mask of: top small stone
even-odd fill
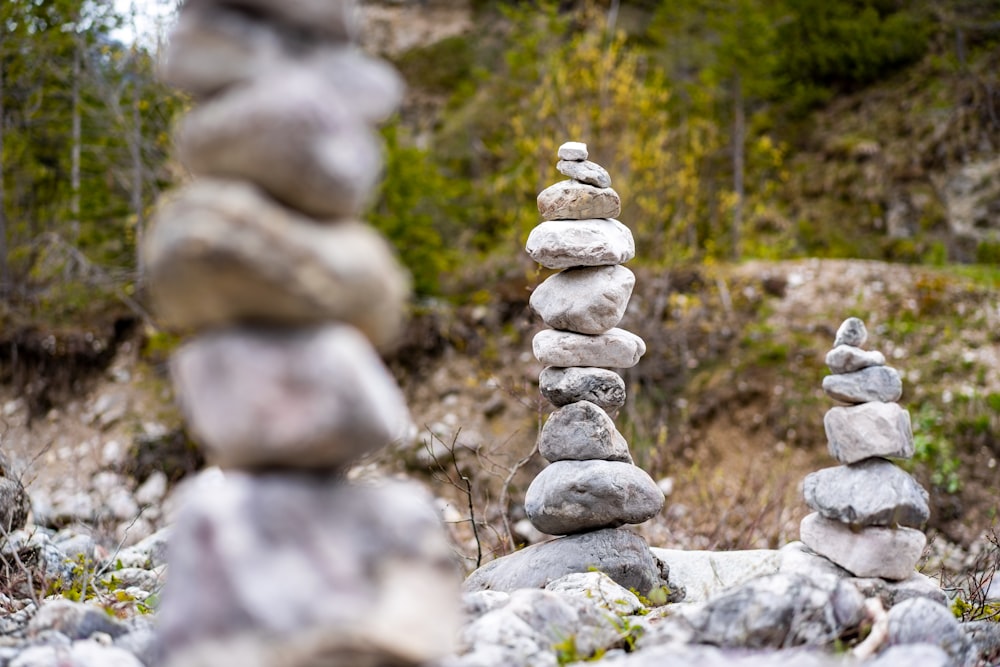
[[[834,343],[834,347],[845,345],[860,347],[864,344],[867,338],[867,331],[864,322],[860,319],[856,317],[850,317],[843,322],[837,331]]]
[[[589,155],[586,144],[581,142],[566,142],[559,147],[558,152],[558,156],[560,160],[575,161],[580,161],[587,160]]]

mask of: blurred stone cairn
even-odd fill
[[[545,367],[540,376],[541,394],[557,407],[541,429],[537,447],[549,464],[531,483],[525,496],[525,510],[532,524],[542,533],[564,536],[489,562],[466,580],[465,590],[509,590],[542,586],[564,575],[598,569],[625,587],[645,595],[666,585],[666,574],[642,537],[620,527],[645,522],[660,511],[665,500],[662,491],[647,473],[633,464],[628,445],[609,415],[625,404],[625,381],[611,369],[634,367],[646,350],[642,338],[617,327],[624,314],[635,283],[634,273],[621,265],[635,256],[634,241],[630,229],[614,218],[620,213],[620,200],[604,167],[588,160],[587,146],[573,141],[559,147],[557,169],[569,178],[545,189],[538,196],[538,207],[544,221],[529,234],[526,250],[544,268],[558,270],[534,290],[529,303],[549,327],[535,335],[532,351]]]
[[[189,486],[170,544],[170,573],[160,612],[161,639],[169,666],[418,665],[450,652],[458,625],[457,575],[443,529],[427,494],[410,485],[348,482],[345,472],[355,461],[412,431],[403,395],[376,353],[399,333],[409,281],[380,234],[356,219],[379,176],[382,149],[372,126],[391,115],[401,97],[402,81],[388,65],[365,56],[353,45],[356,7],[347,0],[187,0],[171,40],[163,76],[191,94],[196,104],[177,130],[179,156],[197,178],[162,202],[144,248],[154,303],[164,324],[194,334],[174,355],[170,368],[185,417],[209,457],[225,474]]]
[[[890,580],[903,580],[912,576],[926,544],[926,536],[918,529],[929,517],[928,494],[912,477],[886,459],[910,459],[914,449],[909,413],[896,403],[902,392],[901,377],[896,369],[886,366],[883,353],[860,349],[868,337],[864,323],[859,318],[849,318],[838,328],[833,349],[826,355],[826,362],[833,374],[825,377],[822,386],[828,397],[850,405],[831,408],[823,418],[830,452],[842,465],[812,473],[803,480],[806,503],[815,511],[803,519],[800,529],[801,541],[808,547],[858,577],[877,577]]]

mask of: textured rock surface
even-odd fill
[[[557,164],[557,168],[560,173],[570,178],[593,186],[599,188],[609,188],[611,185],[611,180],[607,170],[598,164],[587,160],[560,160]]]
[[[586,367],[628,368],[634,366],[645,352],[646,348],[644,341],[633,333],[616,327],[600,335],[590,335],[546,329],[535,335],[532,344],[535,357],[542,363],[548,366],[567,367],[575,366]]]
[[[832,408],[824,415],[824,425],[830,453],[838,462],[846,464],[853,463],[872,457],[883,457],[909,459],[915,453],[909,413],[895,403],[869,402],[853,406]]]
[[[22,528],[27,520],[30,508],[30,500],[22,484],[16,479],[8,477],[0,477],[0,535]]]
[[[560,160],[565,160],[580,161],[587,160],[589,156],[587,145],[582,142],[565,142],[558,149],[557,154]]]
[[[542,428],[538,440],[539,453],[547,460],[551,462],[566,460],[587,460],[594,459],[632,463],[627,442],[615,427],[614,423],[604,410],[594,404],[583,400],[563,407],[552,413]]]
[[[868,367],[884,365],[885,361],[884,355],[877,351],[868,351],[849,345],[841,345],[834,348],[827,353],[825,361],[831,372],[838,374],[858,371]]]
[[[955,665],[970,664],[968,660],[971,647],[969,640],[955,617],[948,608],[925,599],[918,598],[902,602],[888,611],[888,636],[887,641],[889,645],[920,644],[936,645],[946,652]]]
[[[702,602],[758,576],[776,573],[781,563],[781,555],[777,550],[709,551],[666,549],[651,547],[653,554],[668,567],[670,584],[674,587],[683,587],[685,593],[684,602]]]
[[[171,363],[171,371],[188,424],[206,449],[208,458],[222,467],[294,466],[312,468],[335,468],[347,465],[359,457],[405,438],[411,423],[402,393],[370,344],[356,329],[343,325],[332,325],[301,330],[240,329],[219,331],[193,339],[176,351]]]
[[[201,179],[162,204],[144,247],[154,305],[164,324],[180,328],[203,329],[244,322],[307,325],[336,319],[357,326],[378,346],[388,345],[398,334],[410,283],[384,239],[370,227],[360,223],[341,223],[334,226],[320,226],[277,205],[252,186],[236,182]]]
[[[635,256],[634,239],[630,229],[616,219],[581,219],[570,221],[549,221],[541,223],[530,232],[526,244],[526,251],[534,261],[547,268],[558,269],[587,266],[607,266],[625,263]]]
[[[525,512],[538,530],[548,534],[559,535],[644,522],[657,514],[665,503],[663,493],[649,475],[639,467],[626,463],[593,460],[589,461],[561,461],[551,464],[535,477],[525,494]]]
[[[616,326],[623,317],[635,283],[635,275],[622,265],[567,269],[551,276],[534,289],[530,298],[530,305],[548,326],[558,329],[588,334],[600,334]]]
[[[539,387],[543,396],[556,406],[562,406],[579,401],[586,400],[606,410],[622,407],[626,399],[626,387],[623,379],[619,374],[607,369],[591,367],[546,367],[539,375]]]
[[[597,187],[574,180],[564,180],[546,188],[537,197],[538,210],[544,220],[580,220],[594,218],[615,218],[621,213],[621,205],[618,193],[610,187]]]
[[[863,346],[867,339],[868,333],[863,321],[856,317],[848,317],[840,326],[837,331],[835,336],[834,347],[845,345],[855,347],[859,347]]]
[[[644,539],[626,529],[607,529],[562,537],[530,546],[489,562],[472,573],[465,581],[463,588],[467,591],[491,590],[508,592],[523,588],[541,588],[566,575],[594,571],[603,572],[620,585],[629,590],[635,590],[646,596],[653,589],[667,584],[666,574],[655,559]]]
[[[830,397],[836,400],[853,404],[876,401],[885,402],[895,402],[902,396],[902,383],[900,375],[896,369],[886,366],[872,366],[855,372],[829,375],[823,378],[822,387],[825,393]]]
[[[828,519],[863,526],[895,526],[919,527],[929,519],[928,493],[907,473],[884,459],[874,458],[864,460],[854,464],[824,469],[807,475],[803,484],[805,500],[810,507]]]
[[[847,525],[825,519],[817,513],[812,513],[803,519],[800,526],[801,541],[813,551],[829,559],[858,577],[878,577],[894,580],[903,580],[911,577],[926,545],[926,537],[922,532],[908,528],[896,528],[868,527],[856,532]]]
[[[561,593],[566,596],[582,598],[610,612],[621,615],[628,615],[640,613],[645,607],[634,593],[626,589],[602,572],[587,572],[567,575],[549,583],[545,586],[546,590]]]
[[[431,499],[414,485],[393,484],[357,486],[333,477],[287,473],[258,474],[228,473],[218,484],[200,486],[185,498],[185,506],[175,526],[170,552],[170,571],[160,611],[160,628],[173,665],[247,664],[258,665],[368,665],[356,655],[383,656],[370,664],[418,664],[447,652],[457,631],[458,578]]]

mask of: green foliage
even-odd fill
[[[911,471],[918,465],[928,470],[930,480],[936,489],[949,494],[956,494],[962,489],[962,480],[960,475],[961,461],[957,456],[950,440],[942,427],[944,421],[942,415],[934,405],[927,403],[921,405],[915,417],[914,432],[914,458],[901,465]]]

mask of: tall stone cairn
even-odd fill
[[[427,494],[410,485],[348,482],[344,473],[355,461],[412,431],[404,397],[375,350],[392,342],[400,328],[410,282],[382,236],[357,218],[380,174],[381,148],[374,127],[398,106],[403,84],[393,69],[354,47],[356,6],[350,0],[187,0],[170,41],[163,73],[166,80],[190,93],[196,104],[177,129],[176,144],[180,157],[197,178],[162,201],[143,249],[154,305],[163,324],[193,334],[171,359],[171,374],[189,428],[224,475],[189,487],[171,537],[168,579],[159,616],[162,645],[170,667],[240,665],[259,667],[419,665],[449,653],[458,626],[458,579],[442,527]]]
[[[825,377],[822,386],[828,396],[847,405],[832,408],[825,414],[824,423],[830,453],[841,465],[809,474],[803,484],[805,500],[814,512],[803,519],[800,528],[801,541],[812,550],[859,577],[878,577],[890,580],[903,580],[912,576],[926,544],[926,536],[919,529],[929,518],[928,494],[912,477],[886,459],[910,459],[914,449],[909,413],[896,403],[903,392],[898,370],[885,365],[885,357],[881,352],[861,350],[867,338],[867,331],[861,319],[851,317],[844,321],[837,332],[833,348],[825,357],[832,374]]]
[[[525,248],[532,259],[547,268],[560,270],[538,285],[529,300],[532,308],[550,328],[541,331],[533,338],[533,353],[545,367],[540,376],[540,392],[557,407],[541,429],[538,442],[540,454],[551,463],[532,481],[526,493],[525,511],[538,531],[557,536],[642,523],[659,513],[665,495],[645,471],[633,464],[628,445],[608,414],[622,406],[626,397],[624,379],[611,369],[633,367],[646,351],[642,338],[617,327],[624,314],[635,283],[634,274],[622,265],[636,254],[631,230],[615,218],[620,214],[620,199],[605,168],[589,160],[585,143],[569,142],[559,148],[557,169],[569,178],[545,189],[538,196],[538,208],[544,220],[530,234]]]

